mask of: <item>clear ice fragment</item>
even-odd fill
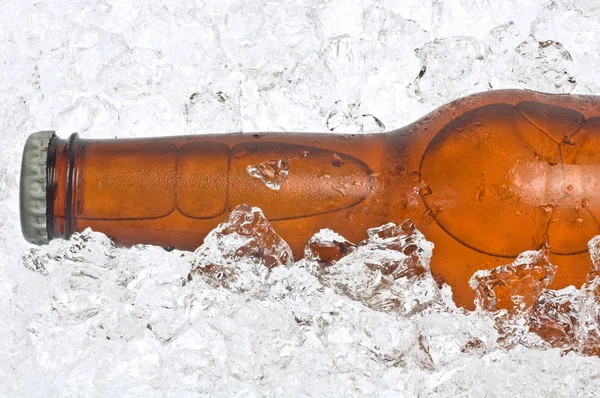
[[[424,238],[416,228],[414,224],[411,220],[407,220],[398,226],[393,223],[389,223],[378,227],[367,230],[368,239],[359,243],[360,246],[365,245],[372,244],[392,250],[399,251],[406,255],[410,255],[415,252],[422,253],[425,248],[418,245]]]
[[[474,354],[483,354],[487,351],[485,345],[481,339],[477,338],[473,338],[467,342],[461,349],[462,354],[463,353]]]
[[[588,243],[588,247],[591,260],[591,274],[595,274],[600,273],[600,234],[591,239]]]
[[[600,274],[598,267],[600,235],[587,242],[592,262],[592,268],[584,285],[579,290],[572,286],[559,290],[551,290],[543,287],[551,282],[545,279],[553,273],[542,252],[534,252],[534,261],[529,260],[520,264],[521,270],[515,270],[514,263],[488,272],[488,280],[482,285],[477,285],[475,277],[471,279],[472,285],[476,290],[480,308],[482,304],[488,308],[495,309],[494,318],[500,337],[498,341],[504,348],[512,348],[519,344],[531,348],[542,349],[548,347],[559,348],[563,353],[573,351],[587,355],[600,356]],[[494,291],[501,296],[499,304],[493,305]],[[531,265],[536,263],[547,271],[539,270],[532,272]],[[513,266],[512,274],[506,274],[506,267]],[[497,271],[501,268],[505,270],[504,275]],[[548,272],[546,278],[543,277],[544,272]],[[496,272],[494,281],[492,272]],[[533,300],[533,306],[528,306]],[[482,298],[482,294],[489,295]],[[509,311],[496,311],[502,309]]]
[[[340,235],[329,229],[322,229],[310,238],[305,249],[305,259],[318,262],[320,266],[325,267],[329,266],[336,262],[356,249],[356,245],[348,241]]]
[[[289,246],[274,230],[264,215],[261,209],[243,204],[236,207],[230,214],[228,219],[208,234],[203,243],[195,252],[195,258],[192,265],[192,272],[201,274],[208,283],[214,286],[232,287],[237,283],[245,283],[238,278],[241,268],[251,268],[244,275],[248,277],[257,276],[258,280],[248,281],[251,285],[260,280],[264,281],[269,269],[283,265],[288,266],[293,263],[292,251]],[[237,290],[245,290],[245,286],[237,286]]]
[[[553,347],[565,350],[573,350],[576,346],[576,331],[578,324],[579,300],[579,292],[572,286],[558,291],[552,290],[545,290],[533,306],[529,319],[529,330],[539,336]]]
[[[590,240],[588,244],[592,265],[591,270],[587,277],[586,283],[581,287],[581,306],[578,319],[579,321],[579,327],[577,331],[577,335],[579,342],[579,349],[583,354],[600,356],[600,234]]]
[[[260,179],[269,188],[273,190],[279,190],[282,186],[289,173],[290,159],[286,158],[284,159],[270,160],[254,165],[247,166],[247,171],[250,176]]]
[[[434,245],[427,241],[409,220],[399,226],[392,223],[368,230],[369,238],[359,244],[356,250],[329,267],[323,269],[317,274],[324,285],[329,286],[337,292],[360,302],[374,310],[408,315],[421,311],[440,299],[439,289],[429,270],[429,263]]]
[[[570,93],[575,87],[577,82],[572,72],[573,66],[573,60],[571,55],[567,49],[559,42],[551,40],[540,41],[540,39],[531,34],[527,39],[515,48],[515,56],[513,64],[514,72],[521,76],[522,82],[526,84],[528,88],[535,90],[544,87],[548,92],[559,93]]]
[[[512,263],[489,270],[479,270],[471,278],[469,283],[476,295],[475,302],[477,307],[486,311],[494,312],[505,309],[511,314],[519,314],[529,312],[546,287],[551,283],[557,270],[555,266],[550,263],[544,251],[526,251],[519,255]]]
[[[344,104],[340,102],[336,103],[336,108],[329,113],[326,123],[327,128],[331,131],[336,132],[375,133],[384,131],[385,125],[375,116],[365,112],[360,109],[360,104],[350,103],[344,109]]]

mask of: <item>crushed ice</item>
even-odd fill
[[[403,393],[418,390],[422,382],[437,374],[441,379],[425,387],[433,394],[457,390],[454,382],[441,375],[485,372],[476,368],[510,373],[515,360],[534,366],[544,351],[552,359],[551,346],[598,356],[598,312],[597,277],[592,276],[581,292],[567,289],[557,292],[543,289],[544,271],[552,270],[543,252],[525,253],[512,264],[474,276],[472,282],[478,293],[478,304],[490,312],[466,312],[453,306],[450,288],[435,281],[428,266],[434,248],[409,220],[399,225],[391,223],[367,231],[369,237],[355,246],[331,230],[320,231],[308,242],[305,258],[293,263],[291,251],[258,208],[240,205],[211,233],[194,253],[141,245],[128,249],[116,248],[107,236],[87,229],[68,240],[54,240],[48,246],[32,248],[23,254],[21,264],[31,275],[28,285],[15,287],[20,294],[13,310],[20,314],[23,325],[8,336],[21,344],[10,346],[7,365],[25,383],[17,390],[26,395],[57,374],[72,374],[57,391],[80,391],[102,395],[159,393],[163,387],[173,394],[211,393],[224,388],[259,396],[266,392],[336,395],[340,383],[360,395],[381,391]],[[595,360],[571,354],[554,366],[593,366]],[[498,300],[493,288],[513,297],[529,297],[508,306],[509,299]],[[340,251],[324,263],[319,250],[333,247]],[[596,259],[597,239],[589,243]],[[502,288],[494,278],[500,278],[509,288]],[[90,379],[84,385],[78,384],[83,376]],[[506,316],[507,307],[514,317]],[[310,387],[302,382],[310,378]]]

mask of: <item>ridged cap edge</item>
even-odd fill
[[[42,131],[31,134],[27,139],[24,148],[21,167],[20,184],[20,216],[22,233],[26,240],[35,244],[41,244],[48,243],[48,239],[46,207],[46,189],[47,185],[46,174],[46,167],[49,143],[55,135],[55,131]]]

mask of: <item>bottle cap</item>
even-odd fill
[[[28,138],[25,144],[22,160],[20,180],[20,215],[22,232],[26,240],[35,244],[43,244],[49,241],[48,237],[46,211],[46,188],[47,184],[46,171],[46,167],[48,152],[48,147],[51,140],[55,135],[54,131],[42,131],[31,134]]]

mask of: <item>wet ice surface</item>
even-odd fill
[[[539,298],[545,288],[551,284],[554,279],[557,268],[549,262],[545,251],[527,251],[519,255],[512,263],[489,270],[481,270],[474,273],[469,282],[470,287],[476,292],[475,304],[480,308],[489,312],[494,312],[504,309],[511,313],[517,314],[529,310]]]
[[[344,237],[329,229],[322,229],[311,237],[308,241],[305,250],[305,259],[316,262],[322,267],[327,267],[333,265],[343,257],[351,253],[356,250],[356,245],[348,241]]]
[[[389,223],[380,227],[367,230],[369,238],[360,243],[357,249],[328,267],[318,268],[317,275],[324,285],[332,288],[337,292],[362,303],[366,306],[375,310],[405,316],[412,315],[441,301],[440,291],[429,269],[429,263],[432,253],[433,247],[414,226],[410,220],[399,226]]]
[[[250,176],[260,179],[267,187],[273,190],[280,190],[289,172],[290,162],[289,157],[284,159],[270,160],[262,162],[256,165],[251,165],[247,166],[247,171]]]
[[[593,274],[583,290],[545,291],[529,311],[513,319],[501,337],[495,316],[454,310],[445,288],[439,289],[423,278],[429,305],[401,315],[378,307],[378,290],[352,285],[354,276],[382,284],[387,262],[406,263],[407,255],[395,249],[363,245],[331,267],[348,266],[347,280],[342,270],[322,275],[318,261],[302,260],[269,270],[261,265],[250,233],[213,240],[194,254],[146,246],[117,250],[104,235],[88,231],[72,239],[32,250],[20,237],[16,191],[22,146],[29,132],[53,128],[63,137],[76,130],[83,138],[148,136],[239,131],[298,131],[377,132],[403,126],[449,100],[488,88],[527,88],[556,93],[600,93],[600,8],[595,0],[490,2],[481,0],[435,1],[236,1],[62,1],[35,2],[8,0],[0,12],[0,161],[0,300],[0,396],[128,395],[139,396],[280,396],[284,395],[413,396],[593,396],[600,386],[600,359],[575,353],[600,340],[598,278]],[[189,273],[202,259],[237,272],[235,283],[220,283]],[[405,277],[390,282],[402,298]],[[247,249],[235,258],[240,244]],[[563,354],[574,343],[580,348]],[[272,259],[286,250],[281,245]]]
[[[453,305],[448,286],[438,286],[427,269],[433,246],[408,221],[398,226],[391,223],[369,230],[369,238],[334,264],[324,268],[316,259],[306,258],[293,263],[288,248],[256,207],[239,206],[227,221],[214,230],[194,253],[141,245],[128,249],[115,248],[106,236],[88,229],[66,241],[57,239],[46,246],[26,250],[19,265],[23,281],[13,286],[10,304],[2,313],[4,330],[2,376],[13,383],[2,383],[2,394],[30,396],[43,390],[46,395],[72,394],[169,396],[224,395],[338,395],[341,387],[347,395],[493,395],[499,385],[511,385],[510,389],[525,394],[592,394],[597,388],[589,379],[600,377],[597,359],[550,348],[524,325],[514,321],[501,330],[497,315],[464,312]],[[344,241],[339,235],[323,230],[316,240]],[[548,377],[543,386],[530,379],[548,374],[566,374],[565,378]],[[585,326],[598,328],[596,317]],[[567,296],[577,296],[573,290]]]

